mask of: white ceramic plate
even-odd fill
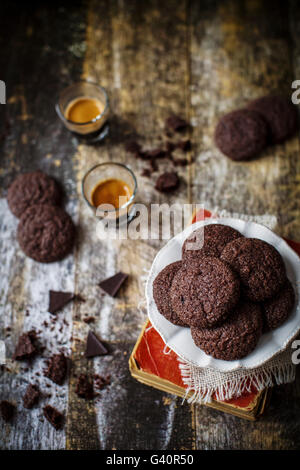
[[[230,218],[221,218],[202,221],[192,225],[169,241],[158,253],[153,262],[146,284],[146,294],[148,314],[151,322],[168,346],[181,358],[201,367],[208,367],[222,371],[230,371],[240,368],[253,368],[258,367],[278,353],[286,348],[288,344],[297,334],[300,329],[300,311],[299,298],[300,276],[300,260],[298,256],[287,244],[283,239],[264,226],[256,223]],[[296,294],[296,301],[294,309],[287,321],[280,327],[266,334],[262,335],[256,348],[247,356],[241,360],[229,361],[219,360],[207,355],[194,344],[189,328],[181,327],[172,324],[159,313],[153,298],[153,282],[158,273],[168,264],[181,259],[181,248],[184,241],[189,234],[201,226],[215,223],[219,223],[230,226],[238,230],[246,237],[257,238],[264,240],[272,245],[280,252],[286,265],[287,275],[294,287]]]

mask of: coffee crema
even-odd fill
[[[116,208],[114,209],[118,209],[122,206],[128,202],[132,195],[132,191],[128,184],[122,180],[118,179],[108,179],[98,183],[93,190],[91,196],[92,206],[97,207],[103,204],[108,204],[112,205]]]
[[[98,100],[94,98],[84,97],[79,97],[69,103],[66,109],[65,113],[65,117],[70,121],[77,123],[87,123],[91,121],[104,112],[104,105]]]

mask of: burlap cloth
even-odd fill
[[[204,368],[198,367],[178,357],[183,382],[187,387],[186,398],[189,402],[206,403],[211,401],[213,395],[220,400],[228,400],[234,397],[237,397],[250,390],[254,387],[258,390],[262,390],[273,385],[291,382],[295,380],[296,367],[292,362],[292,352],[291,345],[286,350],[278,354],[262,365],[253,369],[240,369],[230,372],[220,372],[210,368]],[[218,211],[218,217],[236,217],[242,219],[256,222],[264,225],[271,229],[275,229],[277,222],[276,217],[270,215],[258,216],[251,216]],[[192,392],[191,396],[187,398],[188,392]]]

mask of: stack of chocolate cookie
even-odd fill
[[[61,260],[64,256],[70,252],[73,246],[75,237],[75,228],[71,218],[60,206],[62,198],[62,192],[56,181],[52,178],[40,171],[20,175],[13,181],[8,190],[7,199],[10,209],[14,215],[20,219],[18,227],[17,236],[20,246],[26,255],[37,261],[47,263]]]
[[[207,354],[216,358],[230,361],[247,356],[255,348],[262,333],[269,331],[281,325],[288,317],[295,303],[294,290],[286,275],[285,267],[282,257],[275,248],[266,242],[259,239],[245,237],[238,231],[231,227],[220,224],[209,224],[193,232],[185,241],[182,248],[182,259],[167,266],[158,274],[153,284],[153,296],[160,313],[175,325],[190,327],[194,343]]]
[[[215,132],[215,141],[217,146],[223,154],[235,161],[249,160],[255,157],[268,145],[277,144],[281,143],[293,135],[296,131],[298,126],[297,109],[289,99],[279,96],[272,95],[259,98],[248,103],[247,107],[233,111],[223,116],[218,123]]]

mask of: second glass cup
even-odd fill
[[[86,173],[82,181],[82,192],[85,200],[88,205],[94,212],[97,217],[111,220],[115,220],[119,223],[125,220],[130,221],[134,215],[134,208],[133,203],[135,199],[137,190],[137,182],[134,174],[125,164],[110,162],[106,162],[94,166]]]

